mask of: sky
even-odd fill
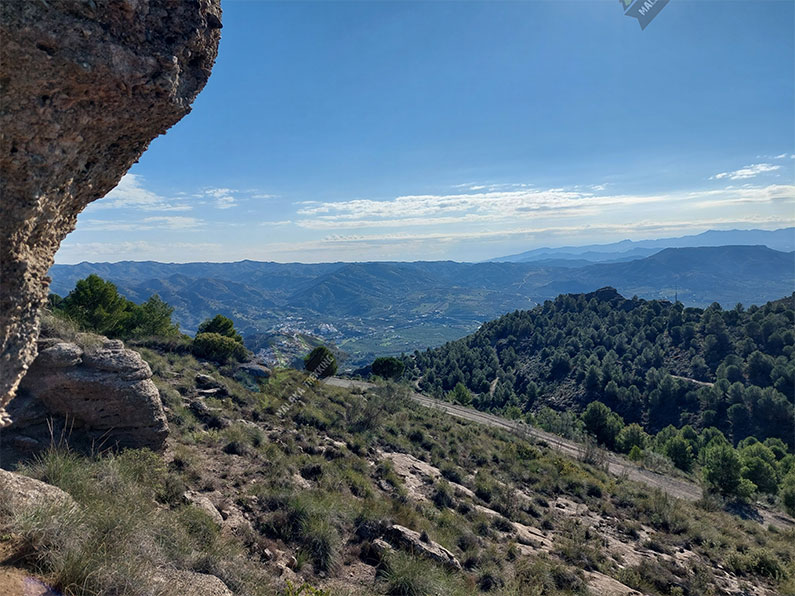
[[[493,2],[268,2],[223,0],[223,28],[218,60],[191,113],[154,142],[113,191],[87,208],[56,256],[56,262],[151,260],[168,262],[253,260],[287,262],[399,260],[481,260],[541,247],[677,236],[713,229],[774,229],[795,225],[795,6],[790,0],[672,0],[643,31],[616,0]]]

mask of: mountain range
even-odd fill
[[[271,335],[312,336],[337,344],[348,355],[351,368],[368,362],[378,355],[397,354],[442,344],[472,332],[484,322],[511,311],[530,308],[561,293],[590,291],[610,285],[625,295],[653,299],[679,300],[688,306],[706,306],[715,301],[730,307],[737,303],[758,304],[788,295],[795,289],[795,252],[783,252],[760,245],[682,248],[665,248],[650,256],[625,262],[595,263],[582,259],[562,265],[545,262],[502,262],[462,263],[453,261],[332,263],[316,264],[256,262],[168,264],[155,262],[83,263],[75,265],[56,265],[51,268],[52,291],[65,296],[78,280],[94,273],[116,284],[122,294],[139,303],[155,293],[175,308],[174,318],[185,332],[193,333],[201,321],[220,313],[232,318],[253,350],[266,349]]]
[[[584,264],[588,262],[617,262],[633,260],[649,256],[665,248],[684,248],[735,245],[763,245],[776,250],[787,252],[795,250],[795,226],[772,231],[762,230],[709,230],[699,234],[680,237],[637,241],[625,240],[613,243],[578,246],[567,246],[556,248],[539,248],[512,255],[490,259],[495,262],[542,262],[564,266],[569,262]]]

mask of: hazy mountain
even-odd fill
[[[540,248],[512,255],[490,259],[496,262],[535,262],[553,259],[566,260],[584,260],[592,262],[607,262],[632,260],[645,257],[665,248],[678,248],[735,245],[762,245],[772,249],[786,252],[795,250],[795,228],[791,227],[773,231],[759,230],[710,230],[699,234],[680,237],[638,241],[625,240],[615,243],[578,246],[568,246],[557,248]]]
[[[795,253],[775,251],[764,246],[723,246],[721,247],[673,248],[665,249],[647,258],[624,263],[600,264],[569,270],[555,280],[537,289],[539,293],[548,296],[571,292],[586,292],[602,286],[611,285],[624,295],[636,295],[647,298],[660,298],[673,299],[675,295],[685,304],[703,306],[716,301],[728,306],[741,301],[745,304],[765,302],[791,293],[795,287]]]
[[[153,262],[85,263],[52,267],[52,291],[65,296],[78,280],[95,273],[115,283],[126,296],[139,303],[155,292],[176,308],[174,317],[185,331],[192,333],[201,321],[219,312],[232,318],[247,337],[259,337],[271,332],[321,335],[341,345],[356,364],[369,361],[376,355],[397,353],[437,345],[475,330],[481,323],[517,309],[527,309],[560,293],[592,291],[607,284],[630,296],[672,299],[675,295],[688,306],[705,306],[716,301],[730,307],[737,303],[760,303],[791,293],[795,287],[795,255],[759,246],[729,246],[713,248],[666,249],[646,258],[625,262],[589,264],[583,259],[561,265],[556,259],[529,263],[393,262],[312,264],[255,262],[166,264]],[[335,332],[319,331],[331,327]]]

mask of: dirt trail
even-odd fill
[[[549,446],[568,456],[579,458],[584,452],[584,446],[574,441],[562,438],[526,424],[429,397],[413,391],[409,397],[424,406],[441,410],[452,416],[497,428],[503,429],[521,436],[545,441]],[[605,452],[608,471],[615,476],[623,476],[629,479],[663,491],[671,496],[689,501],[698,501],[702,495],[702,488],[695,483],[646,470],[632,462],[614,453]],[[795,521],[782,513],[760,509],[758,521],[766,525],[772,525],[784,529],[795,528]],[[364,390],[377,386],[371,383],[333,377],[324,381],[329,385],[346,388],[356,388]]]
[[[670,375],[672,378],[692,383],[700,386],[713,387],[715,383],[702,381],[688,377],[677,375]]]

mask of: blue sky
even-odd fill
[[[188,116],[157,140],[109,195],[87,207],[56,257],[57,262],[138,260],[183,261],[271,260],[286,261],[483,259],[540,247],[681,235],[710,229],[783,227],[795,224],[795,57],[793,1],[672,0],[643,32],[615,0],[496,2],[264,2],[225,0],[221,48],[212,77]]]

